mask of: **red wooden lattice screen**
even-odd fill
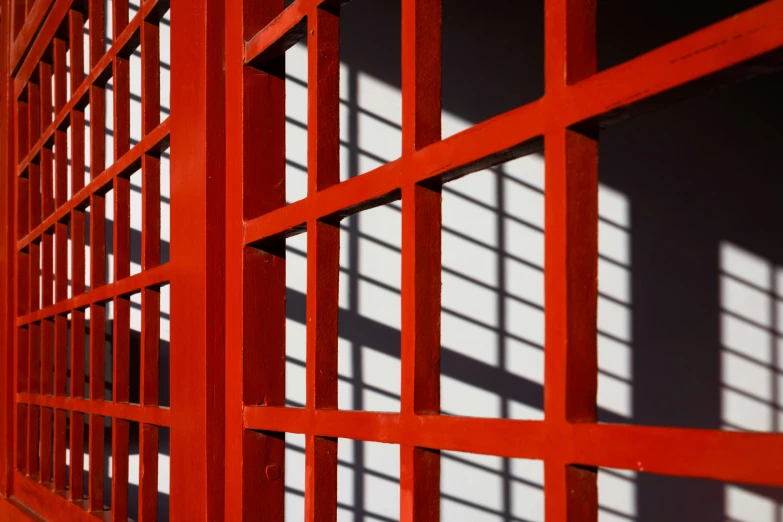
[[[223,404],[214,405],[214,397],[222,397],[222,380],[213,380],[206,351],[223,344],[206,315],[219,316],[223,282],[219,277],[207,280],[211,251],[222,252],[219,236],[207,239],[207,208],[223,213],[222,197],[206,198],[214,183],[206,177],[208,160],[221,166],[223,145],[206,144],[208,123],[221,122],[223,110],[205,103],[221,99],[223,77],[210,61],[222,51],[222,7],[213,2],[172,2],[179,14],[172,30],[181,36],[171,42],[173,61],[172,113],[190,114],[187,118],[160,118],[160,22],[169,9],[169,0],[145,0],[132,12],[128,0],[114,0],[109,13],[103,0],[15,0],[3,2],[4,186],[8,212],[3,215],[4,264],[3,355],[3,493],[48,520],[79,520],[96,516],[118,521],[128,519],[129,442],[131,425],[138,425],[139,465],[138,520],[157,520],[159,430],[171,429],[171,476],[178,499],[170,503],[171,518],[182,520],[213,519],[222,509],[220,487],[206,488],[223,448],[210,442],[207,418],[219,418]],[[179,370],[171,375],[170,407],[160,406],[160,287],[171,284],[173,309],[184,307],[171,331],[178,340],[169,353]],[[170,145],[175,168],[189,174],[172,180],[173,207],[171,256],[177,261],[161,263],[160,156]],[[131,276],[130,176],[141,171],[141,271]],[[137,404],[130,402],[130,329],[131,295],[140,295],[142,317]],[[131,141],[130,58],[135,51],[141,54],[141,140]],[[112,195],[113,281],[107,281],[106,209],[109,190]],[[113,150],[105,150],[107,82],[113,91]],[[112,305],[111,375],[106,375],[107,306]],[[105,469],[105,419],[111,419],[111,470]],[[111,510],[104,507],[104,483],[111,476]],[[87,483],[83,480],[85,448],[90,461]],[[85,148],[89,159],[89,179],[85,180]],[[109,16],[114,34],[104,34]],[[89,238],[89,258],[85,259],[85,237]],[[110,398],[106,398],[105,382],[111,381]],[[88,65],[86,75],[80,66],[86,56]],[[3,503],[6,518],[14,512]],[[85,350],[90,356],[85,373]]]
[[[402,0],[402,157],[345,183],[339,180],[339,1],[296,0],[286,9],[284,0],[172,0],[172,110],[169,119],[158,121],[158,23],[169,6],[167,0],[147,0],[130,20],[126,0],[113,0],[113,13],[105,13],[103,0],[6,0],[2,6],[3,141],[2,348],[2,494],[49,520],[77,520],[94,515],[126,520],[129,422],[140,424],[140,520],[155,520],[158,428],[171,429],[171,517],[175,520],[283,520],[285,433],[306,434],[306,520],[336,519],[337,437],[400,445],[401,520],[439,520],[440,449],[543,460],[545,467],[545,513],[548,521],[597,519],[597,466],[783,486],[783,439],[781,435],[602,424],[596,423],[597,128],[700,88],[754,73],[783,46],[783,0],[772,0],[609,70],[596,72],[595,1],[545,0],[545,96],[441,141],[440,136],[441,0]],[[542,148],[546,159],[546,274],[545,421],[520,421],[447,416],[439,414],[441,184]],[[402,394],[399,414],[337,410],[337,328],[340,218],[395,200],[402,200]],[[285,408],[285,238],[308,230],[306,407]],[[303,37],[309,42],[308,196],[285,205],[284,51]],[[158,406],[158,287],[172,284],[171,408]],[[139,405],[128,403],[129,294],[142,292],[141,391]],[[143,180],[142,272],[129,275],[129,175],[140,168]],[[171,144],[171,262],[160,264],[159,154]],[[139,46],[142,57],[143,138],[130,146],[128,54]],[[103,510],[103,428],[106,416],[112,418],[112,510]],[[112,399],[104,400],[104,336],[106,304],[114,307]],[[105,193],[114,190],[114,283],[105,281]],[[114,91],[114,151],[103,150],[104,88],[111,77]],[[83,415],[88,418],[89,481],[81,483]],[[89,74],[65,66],[66,50],[73,64],[88,52]],[[105,51],[102,19],[113,15],[112,45]],[[84,144],[89,139],[91,180],[83,186]],[[83,387],[85,348],[89,350],[89,399]],[[23,512],[3,502],[0,513],[23,520]],[[86,310],[90,310],[90,346],[83,346]],[[71,148],[72,191],[67,191],[67,148]],[[86,106],[92,111],[89,137],[82,132]],[[66,490],[65,445],[73,458]],[[90,19],[89,48],[83,49],[82,29]],[[91,242],[88,260],[82,240],[88,228]],[[70,233],[72,270],[64,263]],[[90,264],[89,291],[82,275]]]

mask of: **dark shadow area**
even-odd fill
[[[675,0],[667,0],[655,2],[626,2],[622,0],[602,0],[598,5],[598,67],[602,70],[626,61],[755,6],[761,4],[764,0],[689,0],[684,2]]]

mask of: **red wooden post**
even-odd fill
[[[225,148],[225,59],[224,48],[225,22],[224,3],[207,0],[173,0],[171,30],[171,266],[171,358],[173,370],[171,374],[171,520],[222,521],[224,512],[225,404],[225,279]]]
[[[4,1],[0,4],[2,12],[10,15],[0,17],[0,90],[0,137],[0,205],[2,209],[0,213],[0,343],[3,347],[0,351],[0,429],[0,435],[5,441],[0,451],[0,494],[7,497],[12,493],[13,483],[14,456],[13,452],[15,403],[14,396],[14,337],[16,308],[14,304],[14,274],[15,246],[13,241],[16,236],[14,225],[15,205],[14,188],[15,184],[14,167],[15,136],[13,126],[14,103],[13,86],[9,68],[11,35],[12,27],[11,5],[9,1]]]

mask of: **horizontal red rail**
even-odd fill
[[[246,406],[244,410],[245,428],[252,429],[296,433],[407,445],[533,459],[543,458],[545,441],[544,423],[540,421],[524,421],[501,419],[486,419],[432,415],[403,416],[399,414],[357,411],[321,410],[259,406]]]
[[[86,502],[73,502],[67,499],[67,491],[53,491],[45,485],[22,473],[15,471],[14,476],[14,497],[45,520],[51,522],[67,521],[96,522],[96,513],[91,513],[82,508]]]
[[[737,65],[783,47],[783,0],[773,0],[738,14],[645,54],[635,59],[604,71],[567,88],[567,124],[569,125],[629,107],[659,94],[724,71]]]
[[[165,120],[121,157],[50,215],[39,225],[17,242],[17,250],[25,250],[30,243],[34,241],[58,222],[62,221],[70,211],[85,206],[88,202],[91,195],[100,193],[108,190],[108,185],[117,177],[131,175],[141,167],[142,156],[151,152],[160,152],[168,147],[168,139],[170,134],[169,117]]]
[[[171,266],[168,262],[156,267],[148,269],[129,277],[101,286],[78,295],[17,318],[16,322],[17,326],[22,326],[63,314],[75,309],[83,309],[93,304],[106,302],[117,296],[129,295],[143,288],[157,287],[171,280]]]
[[[57,396],[17,393],[16,398],[16,403],[37,405],[44,407],[81,412],[86,414],[120,418],[126,420],[166,427],[170,426],[170,410],[166,408],[147,406],[142,406],[134,404],[91,399],[71,398]]]
[[[554,424],[546,422],[429,415],[403,416],[393,413],[246,406],[244,411],[245,429],[287,432],[398,444],[517,458],[544,459],[554,453],[566,462],[681,476],[704,477],[727,481],[783,486],[783,469],[772,455],[783,455],[783,437],[774,434],[608,424]]]
[[[783,467],[779,458],[783,453],[783,438],[780,434],[660,427],[585,423],[569,425],[559,433],[557,447],[566,453],[567,462],[671,475],[709,478],[723,481],[762,484],[772,486],[783,486]]]

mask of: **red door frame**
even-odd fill
[[[112,482],[113,511],[105,512],[97,494],[73,502],[63,490],[64,410],[96,418],[89,428],[98,440],[102,416],[112,416],[115,428],[128,420],[140,421],[144,427],[142,464],[152,477],[157,453],[155,425],[171,429],[171,515],[173,520],[283,520],[284,432],[306,434],[306,519],[336,520],[336,437],[400,444],[402,521],[431,522],[439,519],[440,449],[544,460],[547,521],[585,521],[597,518],[596,468],[600,466],[783,487],[783,435],[599,424],[595,423],[596,362],[597,128],[699,90],[758,71],[741,67],[783,48],[783,0],[772,0],[608,70],[596,72],[595,1],[545,0],[545,96],[540,99],[440,140],[440,0],[402,0],[403,149],[401,158],[347,182],[339,182],[338,141],[339,0],[297,0],[285,10],[283,0],[172,0],[172,114],[164,123],[145,115],[145,139],[131,148],[124,135],[127,113],[115,109],[116,159],[77,193],[39,199],[39,182],[59,182],[57,149],[64,127],[83,118],[83,105],[92,100],[97,109],[107,70],[121,79],[128,46],[142,45],[142,53],[154,62],[157,50],[156,23],[165,0],[146,0],[134,19],[115,18],[114,44],[104,57],[101,34],[91,35],[91,71],[85,81],[72,71],[74,90],[65,94],[63,52],[72,34],[77,42],[84,15],[102,16],[101,0],[3,0],[0,20],[1,119],[0,248],[0,406],[0,518],[30,520],[29,509],[50,520],[86,520],[98,515],[121,521],[125,480]],[[443,416],[439,413],[440,187],[449,180],[543,148],[546,161],[546,303],[545,420],[540,422]],[[336,410],[338,219],[400,198],[403,203],[402,292],[402,393],[400,414]],[[148,213],[143,272],[65,299],[60,290],[45,296],[41,310],[28,297],[40,291],[27,278],[27,252],[44,250],[44,271],[62,286],[65,275],[51,260],[66,221],[101,231],[98,211],[84,224],[84,204],[98,209],[107,186],[124,195],[128,172],[139,167],[154,181],[156,151],[167,141],[172,147],[171,262],[157,265],[154,210]],[[172,285],[171,408],[159,408],[152,378],[140,406],[127,404],[120,385],[112,402],[63,396],[61,318],[89,307],[96,326],[109,299],[122,311],[129,291],[144,290],[149,317],[156,315],[155,288],[166,280]],[[280,76],[280,53],[305,36],[309,42],[308,198],[290,205],[284,204],[284,83]],[[307,348],[307,405],[302,409],[284,407],[285,262],[282,239],[307,229],[308,237]],[[39,116],[46,113],[34,79],[55,75],[54,122]],[[123,219],[116,219],[115,272],[122,276],[127,259]],[[141,485],[141,520],[154,520],[153,479]],[[38,423],[54,427],[53,455],[39,449]],[[54,365],[54,383],[29,372],[29,362]],[[42,337],[52,341],[54,352],[28,359]],[[116,456],[127,450],[126,430],[114,429]],[[155,72],[149,70],[147,100],[154,105]],[[103,263],[100,247],[91,253],[92,275]],[[89,483],[99,492],[103,470],[95,466]],[[91,148],[93,166],[106,154],[100,145]],[[155,198],[155,182],[150,182],[144,198]],[[127,95],[118,79],[117,98],[123,103]],[[113,382],[125,383],[121,364]],[[120,341],[112,348],[121,356],[125,347]],[[91,350],[96,369],[102,360]]]

